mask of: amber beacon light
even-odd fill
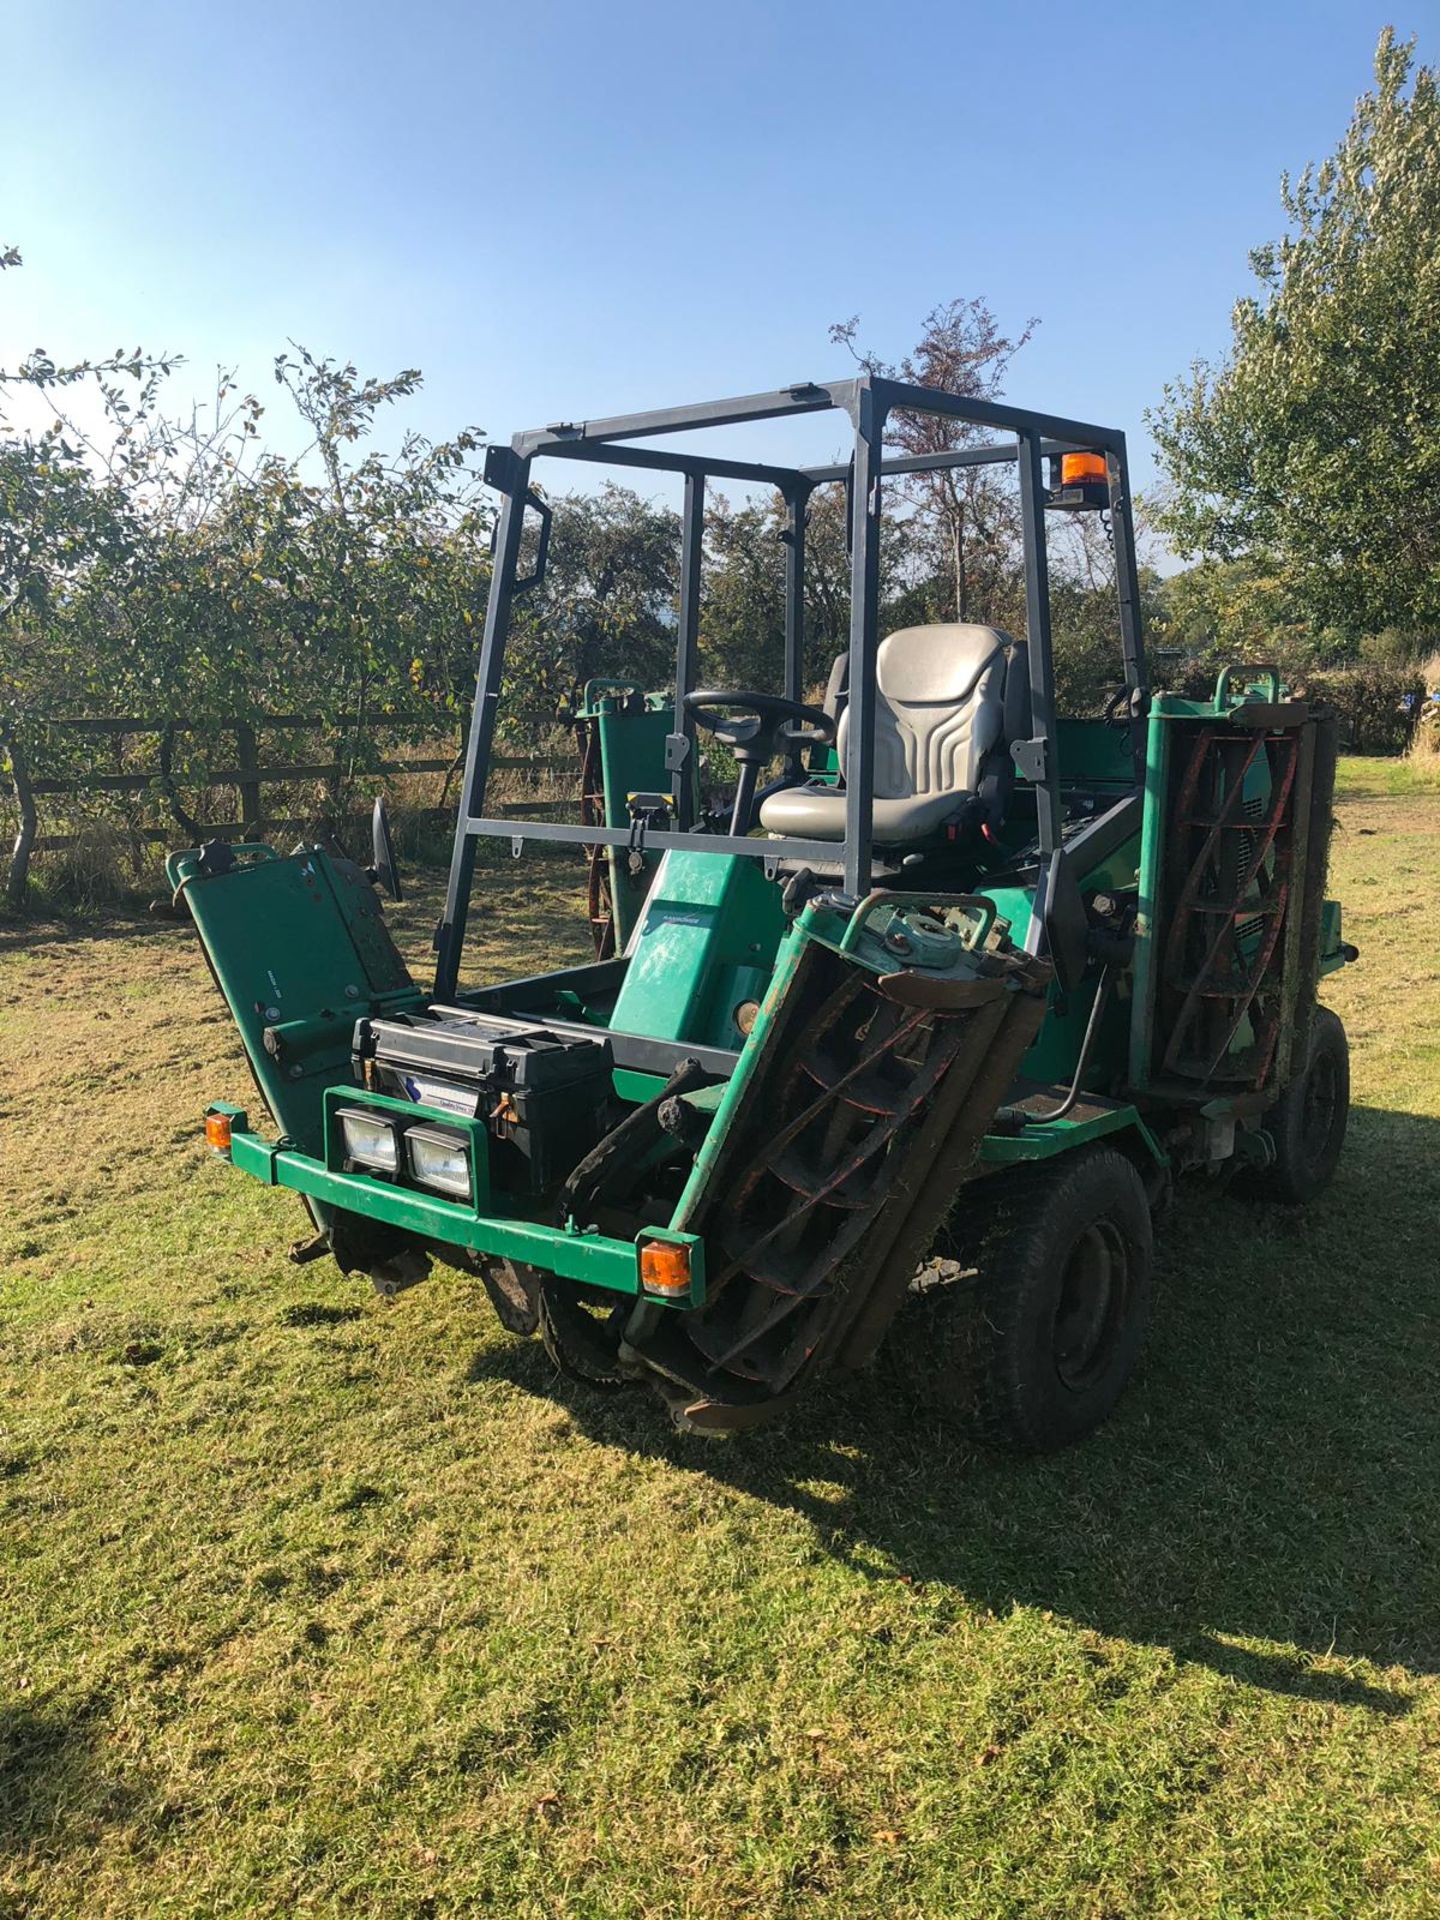
[[[1061,485],[1067,487],[1095,481],[1106,482],[1108,477],[1106,457],[1096,452],[1074,452],[1061,455]]]

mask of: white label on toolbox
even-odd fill
[[[402,1083],[408,1096],[417,1103],[473,1117],[479,1109],[479,1090],[469,1090],[448,1082],[432,1080],[413,1075],[403,1075]]]

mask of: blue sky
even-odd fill
[[[887,356],[902,352],[935,302],[983,294],[1007,327],[1042,320],[1010,376],[1014,401],[1125,427],[1142,485],[1150,472],[1142,412],[1195,355],[1222,352],[1250,246],[1279,232],[1278,179],[1338,140],[1387,19],[1432,62],[1440,50],[1433,0],[1390,8],[1312,0],[1305,4],[894,4],[576,0],[378,5],[372,0],[197,0],[7,0],[7,95],[0,134],[0,238],[21,245],[27,266],[0,281],[0,364],[39,342],[63,357],[135,342],[184,351],[196,386],[218,361],[260,386],[288,337],[379,374],[417,364],[427,385],[404,419],[437,436],[472,422],[498,438],[527,426],[827,377],[845,364],[826,326],[859,312],[865,341]],[[810,421],[783,427],[794,455],[830,453],[838,429]]]

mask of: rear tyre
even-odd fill
[[[1085,1437],[1111,1413],[1135,1367],[1147,1325],[1152,1273],[1152,1227],[1144,1185],[1132,1162],[1115,1150],[1097,1146],[995,1177],[971,1191],[977,1204],[962,1225],[954,1250],[976,1268],[976,1279],[941,1288],[922,1301],[902,1345],[929,1405],[960,1415],[983,1442],[1014,1452],[1055,1450]]]
[[[1328,1007],[1315,1008],[1305,1066],[1262,1122],[1276,1149],[1272,1165],[1247,1175],[1243,1190],[1263,1199],[1293,1205],[1309,1203],[1330,1183],[1342,1150],[1348,1123],[1350,1080],[1348,1041],[1340,1018]]]

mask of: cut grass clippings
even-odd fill
[[[782,1428],[720,1446],[674,1435],[647,1394],[595,1395],[557,1380],[539,1348],[501,1332],[478,1285],[446,1273],[388,1305],[323,1263],[296,1269],[284,1250],[306,1227],[299,1205],[215,1163],[199,1141],[204,1104],[248,1091],[233,1032],[187,929],[133,920],[0,929],[0,1330],[4,1351],[0,1446],[0,1914],[17,1916],[450,1915],[1156,1920],[1161,1916],[1424,1916],[1440,1911],[1440,1258],[1440,795],[1377,763],[1346,763],[1332,877],[1362,961],[1325,988],[1353,1037],[1356,1113],[1337,1183],[1308,1213],[1266,1209],[1203,1183],[1187,1187],[1161,1236],[1158,1303],[1145,1369],[1110,1425],[1080,1449],[1038,1462],[991,1458],[906,1413],[872,1380],[824,1389]],[[562,964],[586,939],[577,868],[544,860],[489,869],[474,929],[493,972]],[[395,922],[422,975],[435,908],[433,884]]]

